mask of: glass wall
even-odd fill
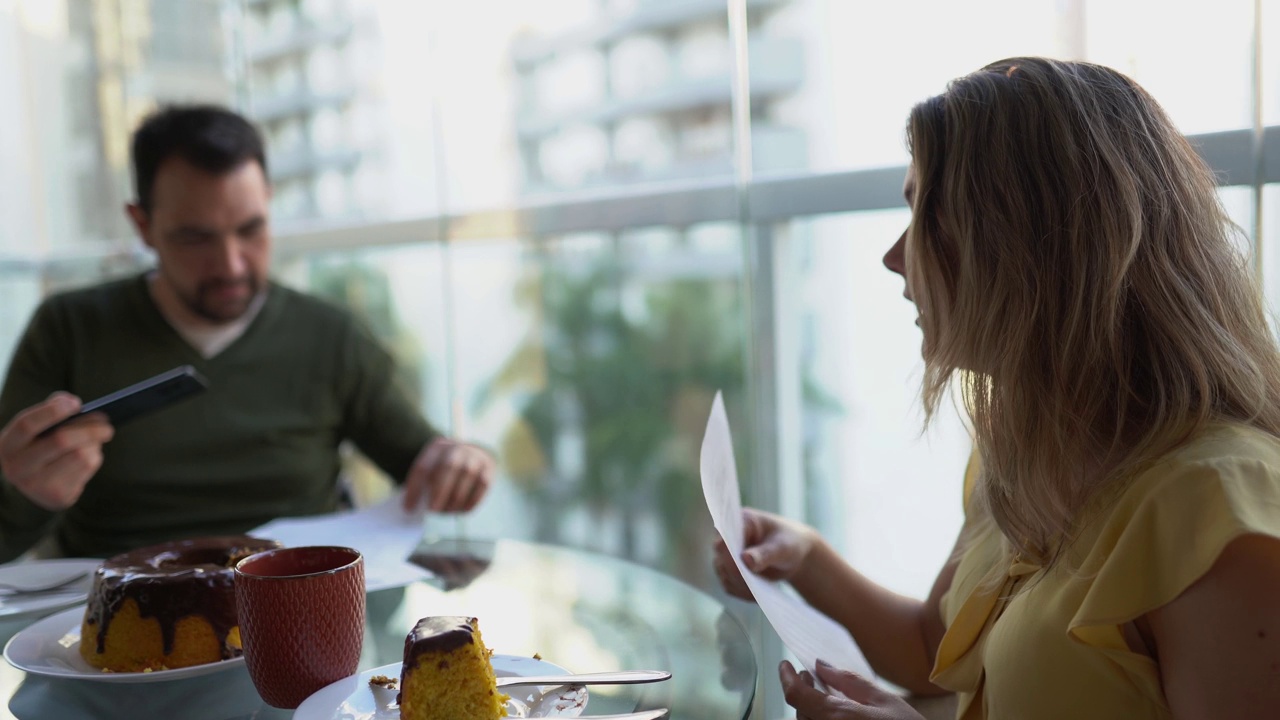
[[[1258,0],[1172,5],[1151,0],[997,0],[858,3],[841,0],[212,0],[0,0],[0,108],[0,157],[0,362],[5,362],[35,303],[47,293],[148,267],[119,207],[132,196],[127,163],[127,133],[146,112],[167,102],[208,101],[230,104],[255,119],[267,136],[272,172],[277,278],[352,307],[398,357],[404,381],[430,419],[450,433],[492,447],[501,458],[500,483],[478,512],[464,521],[431,519],[438,531],[538,539],[632,557],[715,593],[709,567],[710,526],[698,487],[697,455],[711,397],[725,392],[747,502],[811,522],[866,574],[900,592],[923,596],[949,550],[960,521],[959,477],[970,447],[957,415],[947,412],[923,435],[918,407],[920,336],[899,279],[881,266],[881,256],[907,224],[899,187],[907,158],[902,125],[912,105],[987,62],[1017,54],[1042,54],[1107,63],[1135,76],[1200,144],[1224,181],[1221,196],[1256,257],[1274,309],[1280,305],[1280,51],[1280,15]],[[389,489],[388,480],[353,458],[357,500],[370,501]],[[761,678],[761,718],[784,715],[771,674]],[[770,668],[779,648],[760,630],[761,668]]]
[[[8,363],[8,358],[22,333],[28,318],[43,295],[40,267],[32,265],[15,263],[8,268],[0,266],[0,307],[5,308],[0,314],[0,347],[4,348],[6,368]]]
[[[502,459],[505,480],[462,529],[478,536],[512,536],[578,546],[637,559],[707,587],[711,576],[704,557],[679,550],[704,544],[712,531],[702,502],[697,467],[702,425],[714,391],[723,389],[737,425],[744,427],[747,377],[740,232],[736,223],[709,223],[687,228],[651,227],[616,233],[579,233],[536,239],[480,239],[454,245],[419,245],[294,256],[283,262],[284,273],[295,282],[357,309],[376,335],[397,355],[408,386],[417,392],[428,415],[446,431],[493,447]]]
[[[756,173],[799,168],[822,171],[891,166],[905,164],[904,123],[912,105],[943,90],[948,80],[1000,59],[1026,54],[1095,61],[1129,74],[1161,100],[1179,127],[1190,134],[1249,127],[1252,121],[1254,0],[1225,0],[1208,13],[1200,2],[1173,6],[1153,0],[1121,0],[1092,4],[1081,0],[972,0],[965,2],[848,3],[837,0],[791,0],[787,2],[747,3],[760,8],[748,26],[752,80],[752,151]],[[795,83],[770,83],[758,91],[755,75],[776,73],[779,66],[794,67]]]

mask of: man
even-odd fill
[[[405,488],[404,507],[457,513],[473,509],[490,486],[495,461],[481,449],[443,437],[429,426],[393,382],[394,361],[344,310],[268,281],[270,249],[267,165],[260,135],[244,118],[214,106],[164,109],[146,120],[134,136],[132,151],[138,200],[125,208],[141,239],[156,253],[156,269],[144,275],[51,297],[40,306],[16,349],[0,398],[0,559],[12,560],[52,532],[61,553],[73,556],[104,556],[145,544],[182,537],[243,532],[279,516],[333,511],[338,505],[339,444],[348,439]],[[69,423],[43,438],[40,432],[77,412],[81,404],[174,367],[190,364],[210,381],[208,391],[116,430],[100,415]]]

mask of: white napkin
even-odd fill
[[[717,391],[701,449],[700,468],[704,495],[715,526],[724,540],[738,568],[765,616],[786,646],[809,671],[816,674],[816,661],[820,659],[837,668],[852,671],[867,678],[875,677],[869,665],[845,628],[786,591],[778,582],[765,579],[746,568],[740,557],[744,549],[744,535],[739,488],[729,426],[721,395]]]
[[[288,547],[315,545],[335,545],[354,548],[364,556],[367,591],[403,586],[423,578],[432,577],[432,573],[405,560],[418,544],[423,534],[423,513],[407,513],[402,509],[400,493],[383,502],[363,509],[317,516],[277,519],[250,531],[250,535],[276,540]]]

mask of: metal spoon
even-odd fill
[[[580,674],[535,676],[510,676],[497,678],[497,687],[520,685],[580,685],[603,684],[634,684],[664,681],[671,677],[671,673],[664,671],[622,671]]]
[[[638,712],[625,712],[621,715],[584,715],[581,719],[588,720],[658,720],[662,717],[666,717],[669,711],[665,706],[656,710],[642,710]]]

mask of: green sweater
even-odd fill
[[[52,530],[66,555],[103,557],[135,547],[176,538],[241,533],[280,516],[312,514],[335,510],[338,501],[339,443],[348,439],[397,482],[402,482],[415,456],[436,434],[395,383],[393,359],[345,310],[273,283],[259,313],[239,338],[217,355],[206,360],[165,321],[150,296],[145,277],[140,276],[51,297],[40,305],[16,350],[0,396],[0,426],[57,390],[67,390],[88,401],[182,364],[192,365],[210,382],[208,391],[123,426],[105,447],[103,464],[74,506],[58,514],[37,507],[0,476],[0,563],[17,557]]]

